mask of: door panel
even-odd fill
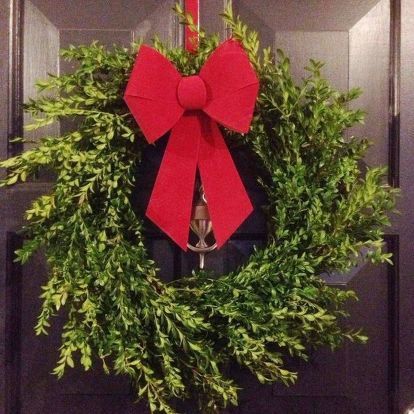
[[[73,64],[59,57],[59,49],[72,45],[89,44],[96,40],[109,47],[115,44],[128,47],[132,42],[142,38],[148,43],[156,34],[163,40],[175,43],[179,42],[179,27],[171,9],[175,1],[170,0],[156,1],[147,0],[138,2],[132,0],[119,2],[94,1],[96,2],[71,1],[24,0],[23,6],[23,100],[37,96],[35,85],[36,80],[45,79],[48,73],[55,74],[67,73],[73,70]],[[61,126],[56,123],[42,130],[24,133],[25,137],[35,141],[46,133],[54,135],[60,131]],[[26,113],[23,123],[27,124],[31,121]],[[35,143],[28,143],[24,147],[36,145]],[[63,126],[64,131],[69,126]]]
[[[390,0],[353,2],[321,1],[302,2],[293,0],[288,2],[275,0],[262,2],[241,0],[235,3],[236,9],[243,19],[259,32],[264,45],[270,45],[275,49],[281,49],[290,57],[293,76],[298,81],[307,75],[305,68],[310,58],[325,62],[323,73],[336,89],[343,90],[359,86],[364,92],[355,105],[366,110],[366,119],[364,125],[354,127],[348,133],[370,138],[374,143],[367,153],[366,161],[369,165],[388,164],[388,135],[390,44]]]
[[[329,349],[321,349],[311,354],[308,362],[289,361],[289,368],[298,372],[298,381],[294,386],[286,387],[282,384],[267,386],[260,385],[249,375],[237,373],[243,390],[240,396],[240,408],[231,410],[231,413],[244,414],[250,413],[271,414],[325,414],[342,413],[346,414],[373,413],[389,413],[390,398],[389,393],[389,350],[387,346],[389,321],[388,317],[389,309],[387,301],[389,281],[387,267],[366,266],[346,287],[357,291],[360,300],[349,307],[351,315],[349,322],[352,326],[363,327],[370,339],[367,345],[346,344],[343,348],[333,352]]]
[[[310,58],[325,62],[323,73],[330,81],[334,87],[345,91],[353,87],[361,87],[364,92],[362,97],[354,104],[367,112],[365,123],[348,131],[349,135],[368,137],[374,144],[367,153],[365,161],[368,165],[388,164],[389,156],[389,98],[390,38],[390,1],[386,0],[357,2],[321,1],[241,1],[233,2],[239,15],[260,33],[263,43],[283,50],[290,59],[294,78],[299,81],[306,76],[305,68]],[[394,288],[388,265],[377,267],[366,265],[358,268],[346,275],[333,275],[325,278],[329,284],[354,289],[360,297],[360,302],[349,306],[352,316],[349,322],[352,326],[363,326],[370,339],[366,346],[349,344],[334,354],[323,348],[312,355],[309,364],[292,362],[292,368],[298,371],[299,379],[296,385],[288,388],[281,385],[266,388],[256,387],[246,378],[247,389],[242,394],[241,413],[256,412],[277,414],[288,413],[388,413],[393,403],[390,383],[394,367],[388,363],[393,350],[389,343],[392,332],[389,328],[390,310],[392,306],[390,293]],[[257,395],[266,395],[258,401]]]
[[[56,317],[49,336],[36,337],[33,330],[40,307],[40,286],[46,282],[47,268],[43,255],[39,253],[21,269],[12,263],[13,257],[12,251],[21,240],[15,232],[21,225],[24,212],[34,198],[49,191],[54,178],[44,171],[34,182],[25,183],[7,191],[7,203],[2,203],[3,214],[11,219],[7,225],[9,237],[9,248],[8,265],[15,277],[10,279],[10,286],[8,290],[8,305],[21,319],[9,315],[7,323],[9,342],[8,351],[9,369],[7,414],[63,413],[127,413],[148,412],[144,404],[134,404],[134,396],[127,378],[105,375],[97,360],[95,370],[86,373],[81,370],[70,370],[59,382],[51,373],[57,360],[61,328],[64,322],[63,314]],[[110,48],[113,44],[127,46],[142,36],[148,42],[156,33],[165,41],[178,45],[181,31],[172,12],[173,0],[107,2],[59,1],[27,0],[20,3],[23,29],[22,48],[22,96],[24,101],[37,96],[35,81],[46,78],[48,73],[60,74],[72,71],[73,66],[59,57],[59,49],[71,45],[88,44],[96,40]],[[171,244],[154,236],[149,242],[149,248],[166,275],[173,275],[174,258],[171,253]],[[32,141],[19,148],[15,146],[13,153],[35,146],[38,139],[48,134],[56,136],[76,126],[69,122],[60,122],[36,132],[24,132],[25,138]],[[31,123],[29,117],[25,115],[24,125]]]

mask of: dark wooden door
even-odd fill
[[[327,283],[349,287],[357,291],[361,301],[352,306],[352,324],[364,327],[370,338],[367,346],[348,345],[336,354],[324,349],[313,354],[308,365],[297,364],[299,379],[298,384],[288,389],[281,385],[261,386],[250,378],[237,374],[245,389],[241,394],[239,407],[229,410],[237,414],[334,413],[403,413],[414,400],[414,302],[414,255],[412,251],[414,236],[413,191],[414,103],[414,0],[378,0],[233,0],[234,11],[260,33],[264,45],[283,49],[291,58],[294,75],[299,79],[308,57],[326,61],[325,75],[341,90],[360,85],[365,92],[359,103],[368,113],[366,124],[349,133],[368,136],[376,142],[366,157],[367,164],[385,164],[389,166],[389,180],[392,185],[401,186],[404,194],[400,208],[403,215],[395,219],[395,225],[386,238],[389,250],[394,253],[395,266],[362,267],[349,274],[332,276]],[[13,263],[13,250],[22,242],[16,233],[22,222],[22,213],[33,198],[49,190],[51,180],[45,173],[37,181],[0,191],[0,330],[0,411],[8,414],[149,413],[144,404],[135,404],[128,382],[123,378],[106,376],[97,368],[88,374],[72,370],[60,382],[50,375],[57,357],[59,342],[59,320],[48,337],[36,337],[33,330],[39,306],[39,286],[43,283],[47,270],[41,253],[22,269]],[[1,100],[0,123],[0,159],[27,148],[10,143],[11,138],[22,135],[22,125],[30,120],[23,117],[20,104],[34,93],[34,80],[52,73],[62,73],[72,69],[58,57],[58,48],[97,40],[109,46],[114,43],[127,45],[137,37],[151,38],[155,33],[177,45],[182,43],[182,32],[171,10],[174,0],[158,0],[86,1],[78,0],[0,0],[0,88]],[[207,256],[207,267],[219,273],[230,270],[246,259],[254,246],[263,242],[264,220],[257,212],[242,227],[222,250]],[[184,254],[153,228],[148,228],[151,252],[162,269],[162,278],[169,279],[188,273],[198,260],[193,254]],[[227,33],[218,16],[227,0],[200,0],[201,23],[207,30],[219,32],[224,39]],[[138,194],[138,199],[146,199],[163,150],[162,142],[155,148],[149,148],[144,165],[149,187]],[[234,157],[255,203],[260,206],[263,197],[249,173],[249,163],[241,153],[234,153]],[[52,125],[49,133],[58,133],[68,125]],[[191,407],[186,407],[185,414],[195,412]],[[38,135],[27,136],[36,141]]]

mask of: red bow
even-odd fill
[[[218,126],[217,122],[229,129],[245,134],[249,129],[259,86],[258,80],[246,54],[239,43],[232,39],[222,44],[211,54],[198,75],[182,77],[172,63],[157,51],[147,46],[141,46],[127,86],[124,99],[148,141],[152,143],[171,129],[171,133],[146,212],[147,216],[182,248],[187,250],[195,177],[198,166],[207,201],[214,234],[218,247],[221,247],[253,210],[252,206]]]

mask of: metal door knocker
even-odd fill
[[[200,269],[204,269],[205,261],[205,254],[214,250],[217,248],[217,243],[210,244],[206,241],[208,237],[213,234],[212,223],[210,219],[205,193],[202,185],[200,185],[197,194],[195,203],[193,205],[193,209],[191,217],[190,227],[193,233],[198,237],[198,241],[195,246],[189,243],[187,245],[190,250],[199,254],[200,263],[199,264]]]

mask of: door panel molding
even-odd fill
[[[22,277],[21,266],[14,262],[15,250],[21,247],[22,243],[22,239],[15,232],[6,232],[6,292],[5,326],[5,414],[20,414],[20,394],[21,372],[21,315],[22,293]]]
[[[388,377],[389,412],[398,414],[399,388],[399,327],[400,291],[399,274],[400,242],[398,234],[390,234],[385,236],[385,241],[387,245],[387,251],[392,253],[392,258],[393,264],[387,264],[388,292]]]
[[[399,187],[400,165],[400,81],[401,61],[400,57],[401,51],[401,0],[391,0],[390,7],[390,58],[389,81],[389,138],[388,176],[389,184],[395,187]]]
[[[12,156],[16,155],[22,151],[23,147],[22,143],[16,143],[9,142],[14,138],[23,135],[23,113],[22,109],[23,89],[23,11],[23,0],[9,0],[10,14],[10,22],[9,77],[9,83],[8,87],[9,95],[9,108],[8,143],[8,156]]]

